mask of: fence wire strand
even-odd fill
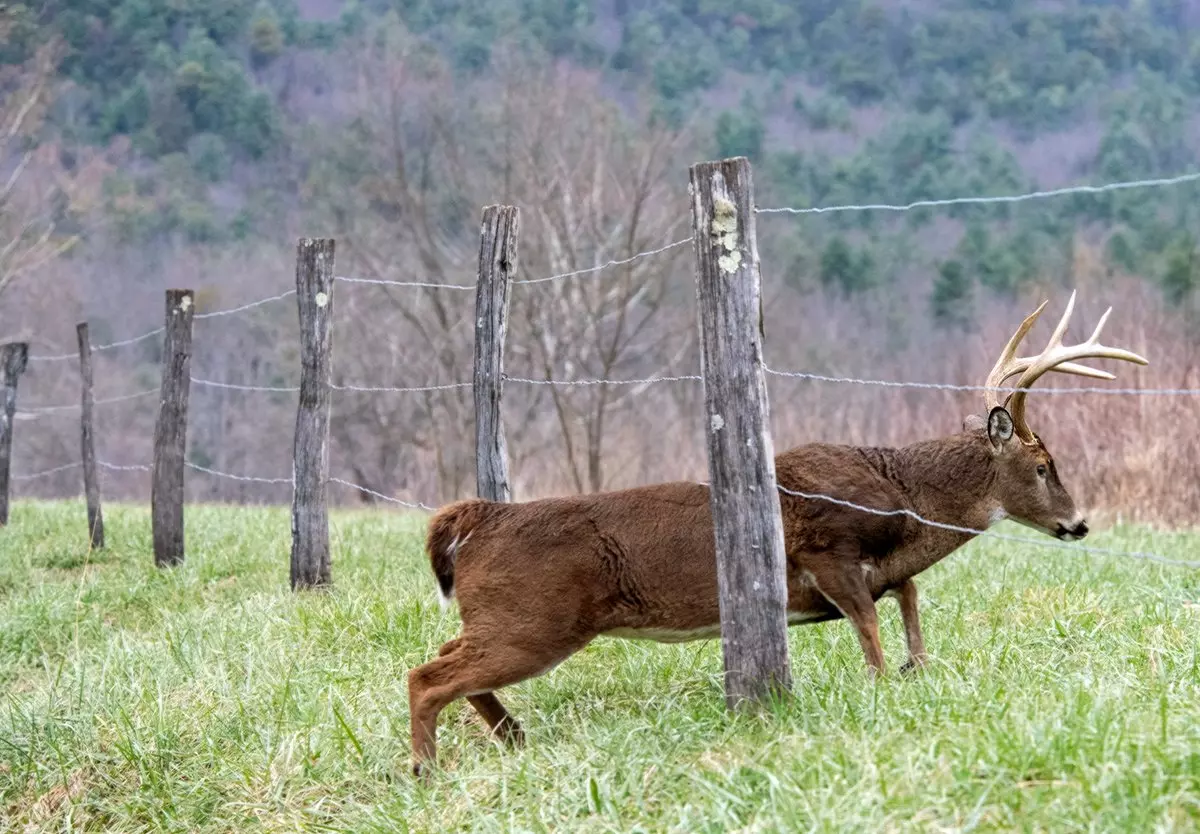
[[[883,211],[904,212],[920,208],[978,204],[1008,204],[1075,194],[1097,194],[1115,191],[1148,187],[1170,186],[1200,180],[1200,172],[1164,178],[1117,182],[1097,186],[1089,185],[1073,186],[1049,190],[1042,190],[1015,195],[991,196],[976,196],[942,199],[920,200],[905,204],[852,204],[802,208],[792,207],[756,208],[755,212],[759,214],[781,213],[799,215],[862,211]]]
[[[194,320],[202,320],[239,313],[265,304],[284,299],[296,294],[296,290],[292,289],[279,294],[265,298],[229,309],[192,315]],[[156,336],[165,332],[165,326],[161,326],[135,337],[110,343],[91,346],[91,352],[97,352],[104,351],[133,344]],[[38,355],[30,356],[28,360],[45,362],[62,361],[78,358],[78,352],[56,355]]]
[[[385,501],[412,509],[418,509],[433,512],[437,509],[419,502],[414,503],[392,497],[371,489],[340,478],[329,478],[329,482],[339,484],[362,492]]]
[[[1018,387],[963,385],[921,382],[894,381],[823,375],[809,372],[780,371],[764,366],[765,372],[774,376],[826,383],[849,384],[895,388],[906,388],[963,392],[991,392],[1010,393],[1019,392],[1042,394],[1089,394],[1135,396],[1200,396],[1200,389],[1111,388],[1090,386],[1068,387]]]
[[[823,494],[792,490],[777,484],[777,489],[786,495],[812,500],[819,500],[874,515],[886,517],[904,516],[924,525],[953,532],[1036,546],[1053,547],[1109,556],[1120,556],[1153,562],[1169,566],[1196,569],[1200,568],[1200,561],[1174,560],[1156,553],[1141,551],[1128,551],[1074,544],[1047,537],[1039,538],[1016,536],[935,521],[924,517],[909,509],[881,510]]]
[[[636,379],[583,379],[575,380],[537,379],[505,376],[503,381],[531,385],[568,386],[625,385],[634,385],[664,382],[699,381],[703,379],[702,375],[693,374],[683,375],[644,378]]]
[[[32,473],[14,475],[10,478],[15,481],[27,481],[49,476],[57,473],[81,467],[82,462],[73,462],[48,469]]]
[[[17,410],[16,415],[25,419],[30,419],[47,415],[78,410],[82,407],[80,403],[50,406],[34,407]],[[144,397],[158,393],[160,389],[156,388],[130,394],[94,400],[93,405],[97,406],[123,402]]]
[[[91,346],[91,352],[98,352],[133,344],[153,337],[165,332],[165,327],[158,328],[128,339],[100,345]],[[62,361],[78,358],[78,352],[65,354],[46,356],[30,356],[28,361],[41,361],[45,362]]]
[[[616,260],[611,260],[597,266],[587,268],[540,278],[513,281],[514,284],[534,284],[548,282],[600,271],[610,267],[628,264],[642,258],[662,253],[674,248],[691,242],[693,238],[689,236],[656,249],[640,252],[628,258]]]
[[[401,387],[348,385],[330,384],[333,390],[367,393],[390,392],[400,393],[421,392],[458,389],[473,386],[474,382],[461,382],[423,386]]]
[[[476,284],[465,285],[455,284],[443,284],[428,282],[420,282],[400,281],[384,279],[371,279],[346,276],[336,276],[334,281],[356,284],[400,287],[405,288],[419,288],[461,290],[476,290]]]
[[[295,295],[297,291],[294,289],[290,289],[277,295],[265,298],[239,306],[234,308],[206,313],[197,313],[193,315],[193,320],[203,320],[235,314],[267,304],[276,301],[288,298]]]
[[[134,471],[151,472],[153,468],[149,465],[139,464],[125,465],[115,464],[103,461],[97,461],[97,465],[108,470],[122,472],[130,472]]]
[[[252,476],[246,476],[223,472],[209,468],[190,462],[184,462],[188,468],[210,475],[239,482],[259,483],[266,484],[293,484],[293,478],[267,478]]]
[[[242,391],[257,392],[290,393],[300,391],[299,386],[257,386],[228,383],[212,380],[190,377],[191,383],[199,386]]]

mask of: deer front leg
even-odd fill
[[[856,628],[866,662],[873,676],[885,674],[885,664],[879,634],[876,607],[862,574],[856,563],[852,565],[834,560],[819,568],[810,570],[818,591],[846,617]]]
[[[909,654],[909,659],[901,666],[900,673],[908,673],[916,671],[925,666],[928,661],[920,625],[918,610],[918,596],[915,584],[910,578],[889,593],[898,600]]]

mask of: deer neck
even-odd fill
[[[916,444],[897,450],[890,479],[906,494],[914,511],[924,519],[946,525],[973,530],[985,529],[1003,517],[991,495],[995,476],[992,456],[987,444],[976,433],[963,433]],[[931,526],[914,521],[916,543],[912,549],[925,564],[912,566],[922,571],[969,541],[975,534]]]

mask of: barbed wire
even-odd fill
[[[907,509],[881,510],[824,494],[792,490],[777,484],[778,491],[791,496],[812,500],[819,500],[874,515],[885,517],[903,516],[928,526],[953,532],[1036,546],[1048,546],[1110,556],[1121,556],[1163,564],[1168,566],[1200,569],[1200,561],[1174,560],[1155,553],[1143,551],[1126,551],[1107,548],[1101,548],[1064,542],[1048,537],[1037,538],[1005,534],[935,521],[924,517],[914,511]]]
[[[296,289],[289,289],[277,295],[265,298],[236,307],[224,310],[205,313],[197,313],[193,315],[193,320],[203,320],[235,314],[296,295]]]
[[[152,468],[150,465],[140,464],[124,465],[111,463],[103,461],[98,461],[97,465],[108,470],[125,472],[134,471],[152,472]]]
[[[284,299],[296,294],[296,289],[291,289],[279,294],[265,298],[229,309],[205,313],[198,313],[193,315],[193,320],[202,320],[239,313],[265,304]],[[90,347],[93,353],[130,345],[161,334],[166,330],[165,326],[161,326],[135,337]],[[35,355],[29,357],[29,361],[40,361],[44,362],[63,361],[78,358],[78,352],[56,355]]]
[[[49,476],[60,472],[81,467],[82,463],[77,461],[71,463],[65,464],[37,472],[25,474],[12,475],[11,479],[15,481],[27,481]]]
[[[558,280],[599,271],[609,267],[627,264],[642,258],[662,253],[674,248],[692,242],[693,236],[675,241],[659,248],[641,252],[624,259],[611,260],[596,266],[540,278],[513,281],[514,284],[535,284]]]
[[[193,384],[201,386],[243,391],[260,392],[286,393],[299,392],[299,386],[257,386],[228,383],[213,380],[191,377],[189,381]]]
[[[82,409],[80,403],[35,407],[19,409],[15,412],[16,416],[26,420],[48,415]],[[93,405],[97,406],[123,402],[148,396],[160,392],[159,387],[129,394],[94,400]]]
[[[699,381],[704,378],[696,373],[684,375],[655,377],[635,379],[586,379],[572,380],[538,379],[504,376],[504,381],[523,384],[536,385],[569,386],[620,385],[636,385],[663,382]]]
[[[335,477],[330,477],[327,482],[342,485],[362,492],[382,500],[412,509],[419,509],[431,512],[435,512],[436,508],[424,504],[419,502],[410,502],[395,498],[363,486]]]
[[[453,383],[406,387],[372,386],[330,384],[333,390],[367,393],[388,392],[402,393],[413,392],[423,392],[456,389],[473,386],[473,382]]]
[[[895,388],[907,388],[964,392],[989,392],[1010,393],[1019,392],[1042,394],[1085,394],[1143,396],[1200,396],[1200,389],[1110,388],[1089,386],[1067,387],[1019,387],[963,385],[940,383],[894,381],[823,375],[809,372],[779,371],[764,365],[765,372],[774,376],[826,383],[849,384]]]
[[[1014,195],[992,196],[975,196],[940,199],[920,200],[905,204],[852,204],[802,208],[792,207],[755,208],[757,214],[783,213],[797,215],[832,213],[855,211],[886,211],[903,212],[920,208],[978,204],[1007,204],[1074,194],[1098,194],[1114,191],[1147,187],[1169,186],[1200,180],[1200,172],[1163,178],[1116,182],[1096,186],[1090,185],[1073,186],[1049,190],[1042,190]]]
[[[95,345],[91,347],[92,352],[98,352],[133,344],[158,335],[165,332],[165,326],[161,326],[155,329],[128,339],[100,345]],[[29,356],[29,361],[41,361],[46,362],[61,361],[78,358],[78,352],[66,354],[46,356]]]
[[[416,282],[381,279],[370,279],[345,276],[336,276],[335,281],[357,284],[389,286],[408,288],[420,288],[462,290],[475,290],[477,285],[443,284],[428,282]]]
[[[269,484],[286,484],[290,485],[294,483],[292,478],[268,478],[253,476],[246,476],[223,472],[202,466],[186,460],[184,465],[193,470],[210,475],[240,482],[245,482]]]

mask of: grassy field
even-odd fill
[[[502,697],[526,728],[530,744],[514,753],[489,742],[471,709],[461,702],[443,713],[440,754],[445,770],[427,787],[410,780],[405,674],[457,631],[457,614],[441,614],[421,551],[422,518],[379,512],[335,516],[333,592],[296,596],[287,591],[289,516],[285,509],[190,508],[187,564],[166,572],[152,568],[148,510],[108,507],[109,550],[88,553],[81,505],[22,502],[0,537],[0,673],[6,694],[0,725],[0,828],[17,831],[744,831],[1180,831],[1200,828],[1200,573],[1061,550],[976,543],[923,575],[924,621],[933,664],[921,676],[868,682],[857,641],[846,622],[792,628],[795,697],[766,715],[731,717],[722,709],[717,641],[671,646],[600,639],[543,678],[506,689]],[[1127,528],[1095,535],[1097,544],[1195,559],[1200,537]],[[904,659],[898,612],[891,601],[880,604],[890,668]]]

